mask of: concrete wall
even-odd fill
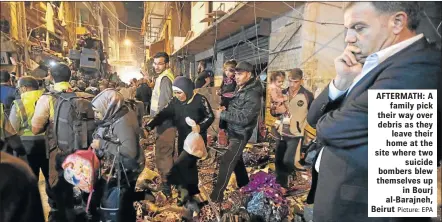
[[[269,57],[268,80],[269,83],[270,71],[291,69],[298,67],[302,69],[304,73],[304,86],[314,93],[323,89],[331,80],[335,76],[335,72],[333,60],[342,52],[345,47],[344,38],[344,25],[320,24],[316,22],[330,22],[343,24],[343,12],[341,6],[342,3],[336,2],[291,2],[290,5],[296,8],[281,16],[272,18],[270,42],[269,47],[270,53]],[[275,119],[269,113],[270,99],[267,92],[266,105],[266,125],[272,125]],[[301,26],[300,30],[289,40],[290,36]],[[278,53],[274,53],[281,50],[288,50]],[[302,20],[294,18],[304,18]],[[286,44],[285,48],[281,48]]]
[[[214,68],[214,73],[215,77],[214,81],[215,87],[220,87],[223,80],[223,75],[224,71],[223,69],[223,65],[225,61],[224,58],[224,53],[222,52],[218,52],[217,55],[217,59]]]
[[[108,52],[109,59],[114,61],[120,59],[118,58],[119,48],[119,40],[118,31],[119,27],[118,25],[119,23],[117,19],[114,15],[117,15],[116,7],[113,2],[102,2],[103,6],[103,9],[107,17],[109,26],[110,29],[104,29],[104,32],[108,32],[109,33],[107,37],[108,37],[107,41],[108,43],[108,47],[104,50]]]
[[[271,32],[269,40],[269,60],[267,72],[267,79],[269,85],[270,81],[270,72],[278,70],[284,70],[294,68],[300,63],[300,57],[302,50],[301,36],[303,27],[299,28],[303,24],[301,20],[297,20],[289,17],[301,18],[300,12],[304,12],[305,3],[299,2],[295,2],[295,8],[297,11],[292,10],[280,16],[272,18],[271,23]],[[271,125],[275,120],[270,114],[269,110],[270,106],[270,100],[269,93],[266,93],[265,119],[266,125]],[[290,37],[294,34],[294,37]],[[298,47],[298,49],[292,49]],[[280,51],[282,50],[288,50],[286,51]]]
[[[344,25],[325,24],[321,24],[303,21],[302,36],[302,41],[303,49],[301,55],[301,63],[297,64],[304,72],[304,85],[314,93],[316,90],[320,91],[335,77],[334,60],[338,55],[340,55],[345,47],[344,36]],[[327,3],[315,2],[306,3],[304,19],[321,22],[330,22],[343,24],[343,12],[341,3],[325,2]]]
[[[192,2],[191,15],[191,29],[194,33],[193,36],[197,36],[200,33],[204,31],[208,26],[208,22],[202,23],[199,22],[206,17],[209,9],[209,2]]]
[[[190,29],[191,24],[191,2],[172,2],[170,6],[174,8],[171,10],[172,20],[171,26],[172,30],[172,33],[171,33],[173,37],[177,36],[181,37],[185,37],[187,33]]]
[[[295,31],[303,24],[301,20],[297,20],[289,17],[296,17],[298,18],[302,16],[297,12],[292,10],[280,16],[272,18],[271,23],[271,32],[269,42],[269,48],[270,52],[269,57],[269,63],[268,72],[279,70],[294,68],[299,64],[299,56],[302,48],[298,49],[289,50],[286,49],[291,49],[297,47],[302,47],[301,40],[302,27],[297,32],[290,40],[290,38]],[[303,12],[305,3],[300,2],[296,2],[295,7],[298,11]],[[281,50],[287,50],[279,53],[276,53]]]

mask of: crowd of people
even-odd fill
[[[210,104],[208,99],[195,89],[211,86],[213,74],[201,62],[195,83],[187,77],[177,76],[171,71],[168,53],[160,52],[153,57],[154,71],[157,77],[154,82],[133,79],[130,85],[118,81],[94,80],[86,81],[72,72],[68,65],[60,63],[49,68],[49,77],[44,82],[29,76],[21,77],[14,87],[8,72],[1,71],[1,155],[0,174],[9,180],[0,180],[0,221],[44,221],[37,181],[41,169],[45,179],[50,209],[48,221],[135,221],[136,214],[132,202],[145,198],[144,193],[135,192],[135,182],[144,168],[145,156],[139,141],[151,132],[155,133],[155,165],[161,177],[161,191],[168,199],[172,198],[172,186],[179,191],[178,204],[184,207],[187,213],[198,212],[201,206],[194,197],[200,193],[197,162],[201,157],[185,149],[186,138],[191,132],[201,135],[206,146],[209,126],[218,118],[220,131],[227,139],[223,142],[227,147],[219,161],[216,182],[208,199],[215,204],[221,203],[231,176],[234,172],[238,189],[250,183],[242,154],[255,129],[265,93],[262,83],[255,73],[253,65],[247,62],[231,60],[224,63],[223,81],[217,95],[221,97],[221,104]],[[347,31],[345,40],[348,45],[340,56],[335,59],[336,76],[316,99],[303,85],[303,71],[297,68],[269,73],[270,114],[277,119],[270,128],[277,139],[275,151],[276,182],[286,189],[293,171],[307,171],[299,160],[306,124],[315,128],[317,145],[320,149],[311,169],[313,180],[307,202],[314,203],[314,221],[407,221],[406,218],[368,218],[367,210],[368,89],[437,89],[437,77],[440,73],[440,52],[429,45],[422,34],[415,34],[419,21],[414,3],[394,2],[353,2],[345,6],[344,21]],[[92,195],[81,191],[65,179],[63,162],[78,149],[91,149],[100,161],[98,179],[94,182]],[[114,219],[105,211],[113,207],[118,209]],[[141,118],[150,114],[151,120],[145,124]],[[72,101],[69,106],[63,105],[66,101]],[[428,217],[418,221],[430,221]],[[187,221],[192,217],[182,216]],[[91,118],[94,124],[88,125]]]
[[[122,146],[129,148],[121,150],[121,155],[126,156],[129,160],[123,159],[131,183],[137,179],[136,171],[142,168],[130,161],[136,159],[136,163],[142,163],[144,158],[143,152],[137,149],[139,137],[142,118],[148,112],[151,91],[144,80],[133,79],[130,86],[120,82],[118,88],[116,83],[103,80],[99,82],[93,79],[88,82],[71,71],[68,65],[60,63],[50,67],[48,78],[44,79],[38,79],[31,76],[23,76],[16,82],[12,82],[8,71],[1,71],[2,109],[2,152],[2,160],[10,160],[5,157],[11,154],[18,157],[28,163],[34,178],[38,178],[40,169],[45,178],[48,203],[51,209],[48,221],[76,221],[80,217],[86,217],[86,215],[78,216],[79,212],[75,212],[75,190],[71,184],[67,183],[63,176],[61,164],[66,157],[57,146],[58,142],[54,132],[53,125],[63,119],[56,113],[58,102],[55,96],[59,93],[74,93],[75,96],[88,99],[96,114],[102,114],[97,120],[105,122],[114,116],[126,112],[119,123],[112,126],[116,137],[123,139]],[[6,214],[5,221],[30,221],[30,217],[34,221],[38,221],[34,214],[39,207],[23,208],[18,206],[21,210],[21,218],[29,218],[22,220],[16,220]],[[89,144],[97,150],[106,148],[106,152],[111,152],[112,148],[107,149],[108,144],[104,143],[100,147],[96,146],[97,142]],[[98,181],[95,189],[100,191],[104,186]],[[98,213],[93,210],[97,207],[91,207],[90,214],[96,217]],[[126,192],[129,197],[125,203],[129,203],[134,193]],[[130,206],[128,210],[121,210],[126,215],[131,213]],[[97,199],[101,192],[96,192]],[[57,135],[58,139],[63,135]],[[100,125],[96,125],[98,130]]]

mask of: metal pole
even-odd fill
[[[27,29],[26,16],[26,12],[24,2],[21,2],[20,5],[20,13],[22,17],[23,21],[22,26],[21,39],[24,49],[24,65],[22,62],[22,67],[21,74],[24,75],[25,75],[26,66],[30,65],[29,62],[29,54],[27,46],[27,38],[26,40],[27,34]]]

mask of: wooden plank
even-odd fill
[[[226,14],[228,13],[225,12],[220,10],[216,11],[216,10],[209,13],[205,14],[209,16],[214,16],[221,17],[225,15]]]

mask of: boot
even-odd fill
[[[164,195],[169,199],[172,197],[172,190],[170,185],[166,183],[163,183],[162,186],[161,190]]]
[[[200,211],[200,208],[197,202],[192,198],[189,198],[191,199],[187,201],[185,208],[186,208],[193,211],[194,212],[198,213],[199,215]]]
[[[177,205],[179,206],[183,206],[189,199],[189,194],[188,190],[180,186],[178,187],[179,193],[179,199],[177,201]]]

